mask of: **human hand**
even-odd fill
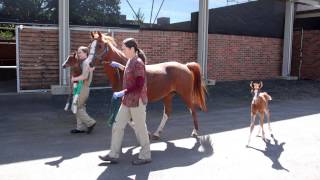
[[[112,97],[114,98],[112,99],[116,99],[121,97],[125,95],[125,91],[123,89],[122,91],[116,92],[114,92]]]
[[[95,70],[95,67],[89,67],[89,71],[92,72]]]
[[[111,67],[115,68],[119,68],[120,66],[120,64],[118,62],[112,61],[110,64]]]

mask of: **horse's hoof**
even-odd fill
[[[198,134],[197,133],[193,133],[192,132],[191,137],[198,138]]]
[[[197,130],[193,129],[192,134],[191,132],[191,137],[197,138],[199,136]]]
[[[154,140],[160,140],[160,136],[153,134],[152,136],[151,134],[151,139]]]

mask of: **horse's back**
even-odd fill
[[[150,65],[146,65],[147,79],[148,93],[148,97],[151,97],[151,101],[160,99],[162,98],[171,92],[175,92],[182,88],[187,89],[193,88],[192,87],[193,83],[192,82],[192,77],[193,79],[192,73],[185,64],[183,64],[176,62],[165,62],[163,63],[154,64]]]
[[[175,61],[170,61],[172,62],[166,62],[155,64],[146,65],[146,69],[150,71],[157,71],[164,70],[170,68],[174,68],[172,69],[180,70],[178,69],[184,70],[188,69],[185,64],[180,63]]]

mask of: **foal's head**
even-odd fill
[[[255,99],[258,97],[262,87],[263,87],[263,84],[261,80],[259,83],[254,83],[252,80],[250,84],[251,90],[251,94],[252,92],[254,96],[254,100]]]
[[[74,52],[73,55],[69,55],[67,59],[66,59],[62,65],[63,68],[72,67],[78,64],[78,62],[79,64],[78,59],[76,55],[76,52]]]
[[[79,58],[77,57],[77,53],[75,52],[74,51],[73,55],[69,55],[68,57],[62,65],[63,68],[71,67],[72,72],[73,76],[77,76],[81,74],[81,70]]]

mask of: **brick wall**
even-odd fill
[[[281,75],[282,55],[282,39],[240,36],[209,34],[208,45],[208,78],[219,80],[239,80],[276,78]],[[140,47],[147,54],[147,63],[151,64],[169,61],[176,61],[184,63],[193,61],[197,61],[197,33],[169,31],[152,31],[142,30],[137,33],[131,32],[115,32],[114,35],[120,49],[122,40],[128,37],[133,37],[137,39]],[[41,35],[41,43],[37,41],[33,42],[30,38],[40,37],[40,33],[45,34],[44,30],[40,31],[30,30],[30,35],[21,34],[21,36],[28,36],[29,39],[21,38],[21,43],[27,46],[20,46],[21,55],[28,54],[31,46],[37,45],[36,47],[42,50],[39,54],[35,54],[29,59],[41,59],[42,64],[47,66],[37,67],[42,71],[34,75],[33,79],[30,80],[22,68],[21,78],[24,79],[23,89],[44,88],[50,88],[50,83],[54,84],[58,84],[58,42],[57,31],[48,33],[54,35],[54,42],[50,43],[53,40],[45,39],[45,35]],[[78,46],[82,45],[86,46],[91,42],[89,32],[83,31],[71,31],[71,51],[76,50]],[[94,86],[103,86],[108,85],[107,79],[103,71],[103,67],[98,67],[94,76]],[[49,69],[54,73],[57,73],[47,82],[41,78],[46,76],[44,73]],[[32,62],[23,60],[19,62],[27,63],[27,66],[34,66],[38,61]],[[43,57],[53,57],[47,62]],[[48,44],[52,44],[49,47],[54,50],[46,50]],[[32,81],[32,85],[27,83]],[[48,54],[45,52],[51,52]]]
[[[314,79],[319,80],[320,78],[320,30],[305,30],[303,34],[302,49],[302,53],[301,74],[301,79]],[[294,76],[299,76],[300,55],[301,41],[301,31],[295,31],[293,37],[293,48],[292,59],[291,74]]]
[[[139,46],[145,53],[147,57],[147,63],[152,64],[164,62],[169,61],[176,61],[180,62],[185,63],[193,61],[197,61],[197,34],[195,33],[186,32],[164,31],[143,31],[143,30],[138,33],[115,33],[114,36],[116,39],[119,48],[123,40],[128,37],[132,37],[138,40]]]
[[[251,80],[258,79],[256,80],[275,78],[281,75],[282,57],[282,39],[274,38],[266,38],[245,36],[225,35],[210,34],[208,41],[208,79],[225,80]]]
[[[208,79],[225,80],[242,80],[275,78],[281,75],[282,55],[282,39],[274,38],[267,38],[244,36],[221,35],[213,34],[209,34],[208,45]],[[142,31],[139,33],[115,33],[115,37],[119,47],[123,39],[127,37],[133,37],[137,39],[141,48],[144,50],[148,58],[148,63],[151,64],[169,61],[176,61],[184,63],[192,61],[197,61],[197,33],[196,33],[162,31]]]

